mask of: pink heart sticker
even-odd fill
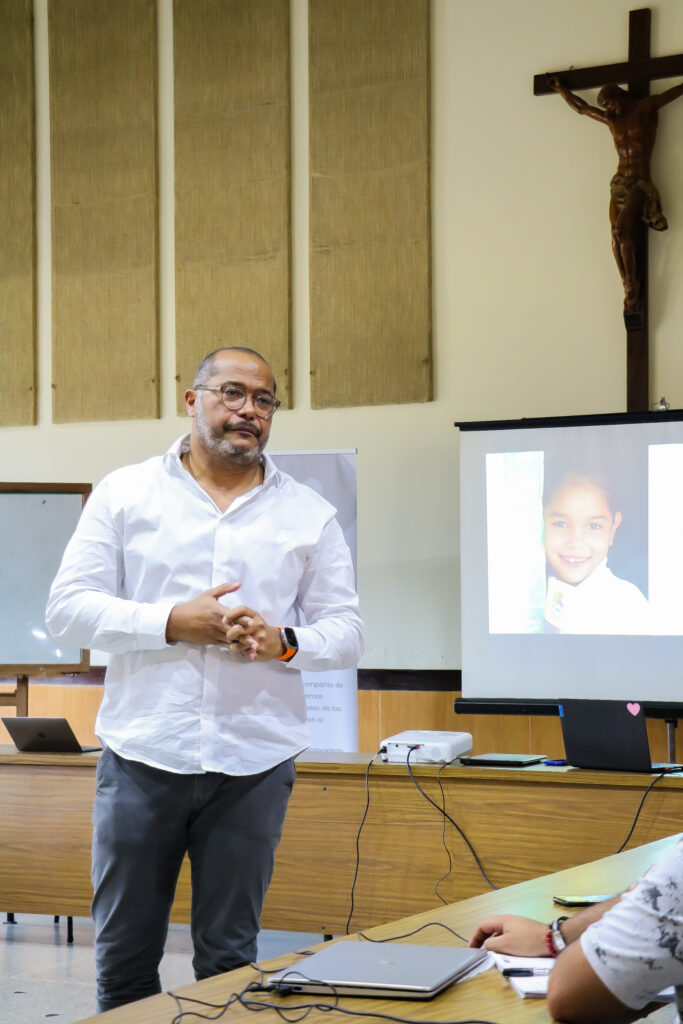
[[[627,708],[628,712],[633,716],[637,716],[640,711],[640,704],[636,703],[628,703]]]

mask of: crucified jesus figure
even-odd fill
[[[669,226],[662,210],[659,194],[651,179],[650,161],[656,138],[659,108],[683,95],[683,83],[658,94],[636,100],[618,85],[608,85],[602,88],[596,100],[602,109],[590,105],[565,87],[557,76],[549,76],[548,81],[552,89],[561,95],[572,109],[606,125],[611,132],[619,158],[617,171],[610,183],[610,204],[609,211],[613,251],[624,287],[624,308],[626,312],[638,311],[640,300],[640,282],[637,276],[635,250],[635,228],[639,218],[654,230],[663,231]]]

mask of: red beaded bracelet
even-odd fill
[[[557,958],[557,953],[554,947],[552,940],[552,931],[549,927],[546,932],[545,939],[549,952],[551,957]]]

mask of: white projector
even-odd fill
[[[448,762],[459,756],[469,753],[472,749],[472,735],[466,732],[456,732],[421,730],[407,730],[383,740],[380,745],[382,750],[381,757],[383,762],[406,762],[409,751],[413,751],[410,758],[410,763]]]

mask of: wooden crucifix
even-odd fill
[[[624,286],[624,318],[627,335],[627,411],[647,411],[649,399],[648,282],[648,226],[663,231],[667,226],[657,191],[650,178],[650,158],[655,141],[659,108],[683,94],[683,84],[651,97],[650,82],[655,79],[683,76],[683,54],[657,58],[650,58],[651,9],[645,8],[629,12],[629,49],[627,62],[540,74],[534,77],[534,95],[559,92],[573,109],[607,125],[611,132],[619,155],[619,165],[611,183],[610,217],[613,251]],[[590,106],[570,90],[601,87],[598,99],[601,108]],[[619,88],[619,83],[627,83],[627,92]]]

